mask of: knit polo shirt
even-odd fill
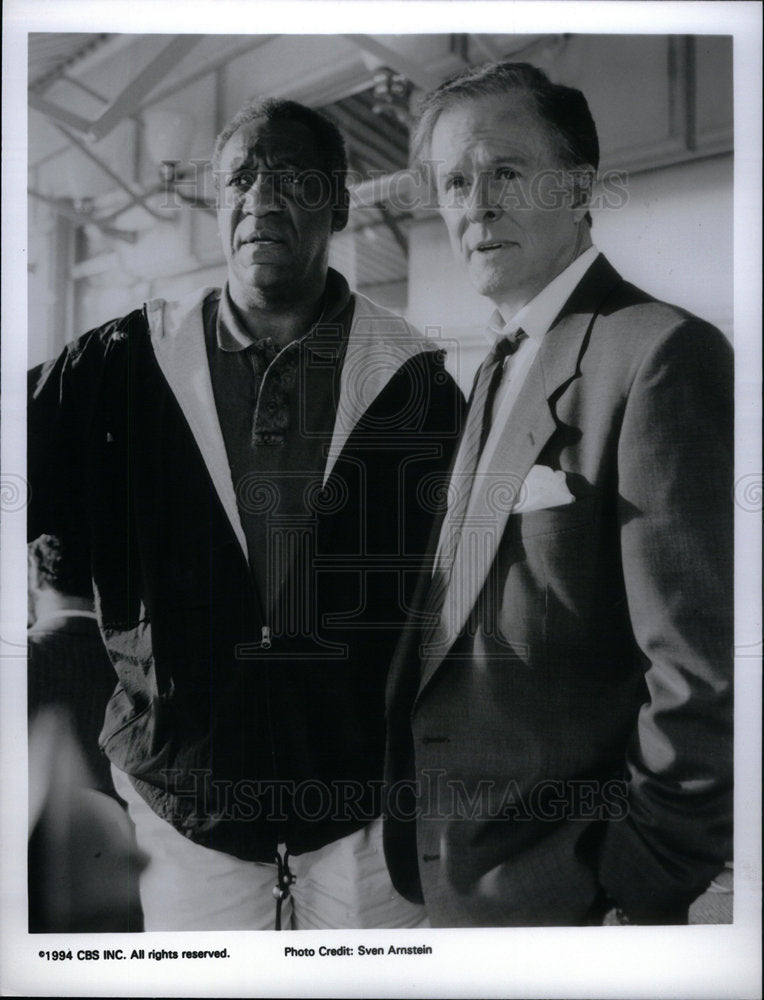
[[[226,288],[209,296],[204,303],[205,339],[214,397],[248,551],[249,562],[266,620],[272,623],[277,633],[283,629],[308,635],[314,631],[308,603],[297,594],[283,594],[286,578],[303,580],[308,573],[315,541],[316,503],[320,503],[323,474],[336,416],[340,374],[355,303],[345,278],[330,268],[319,318],[305,334],[281,348],[269,338],[252,337],[241,325]],[[295,573],[288,572],[297,559],[304,563]]]

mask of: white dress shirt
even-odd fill
[[[514,353],[505,359],[502,378],[494,399],[490,431],[478,463],[476,474],[488,466],[495,451],[501,432],[509,418],[523,384],[544,337],[562,308],[600,252],[595,246],[591,246],[577,258],[507,322],[496,309],[489,323],[489,334],[495,339],[522,328],[526,335]]]
[[[565,303],[599,254],[598,248],[592,246],[581,254],[540,292],[507,322],[497,308],[489,322],[487,333],[493,347],[498,338],[513,333],[521,327],[527,336],[521,340],[515,352],[505,359],[502,376],[493,404],[491,427],[475,471],[473,482],[487,471],[500,439],[502,430],[506,425],[526,377],[546,334]],[[438,565],[444,546],[444,533],[452,527],[447,515],[442,525],[433,572]],[[457,475],[464,464],[461,448],[456,458],[452,475]]]

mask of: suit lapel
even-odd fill
[[[444,598],[442,613],[429,646],[422,650],[423,661],[420,694],[440,665],[467,622],[483,588],[513,508],[520,498],[524,480],[557,427],[553,410],[558,397],[577,376],[593,320],[603,300],[620,277],[600,254],[566,303],[543,341],[488,466],[476,475],[465,517],[461,541],[457,550],[450,582]]]
[[[455,557],[450,582],[445,594],[441,615],[430,645],[424,652],[425,656],[422,677],[422,688],[426,685],[461,632],[483,588],[501,538],[525,477],[555,428],[545,389],[539,354],[530,369],[515,408],[518,418],[505,428],[498,446],[489,466],[476,475],[464,520],[461,539]]]

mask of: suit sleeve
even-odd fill
[[[639,364],[626,403],[618,454],[620,533],[623,574],[634,637],[642,654],[648,695],[630,740],[626,761],[629,795],[627,818],[608,823],[599,859],[599,880],[610,897],[636,922],[672,922],[672,915],[681,914],[731,856],[732,783],[733,539],[733,354],[721,333],[710,326],[688,319],[679,323]]]

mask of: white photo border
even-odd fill
[[[761,501],[761,5],[720,2],[452,2],[407,0],[268,2],[245,0],[116,0],[96,5],[90,0],[52,0],[44,4],[6,0],[3,13],[2,489],[0,623],[0,791],[2,795],[0,873],[0,991],[5,995],[159,996],[664,997],[760,997],[761,857],[760,853],[761,655],[760,516],[738,510],[736,561],[738,664],[736,704],[736,818],[735,922],[728,926],[391,931],[301,932],[299,947],[431,943],[435,955],[382,961],[373,958],[285,959],[283,938],[274,934],[248,932],[121,935],[29,935],[26,930],[26,740],[25,691],[26,555],[24,510],[13,508],[25,467],[26,303],[25,293],[27,32],[78,31],[188,33],[298,33],[326,34],[339,23],[344,31],[395,34],[439,31],[730,34],[734,37],[735,131],[735,320],[737,361],[737,482],[749,475]],[[224,961],[53,963],[38,959],[44,948],[227,948],[233,957]]]

